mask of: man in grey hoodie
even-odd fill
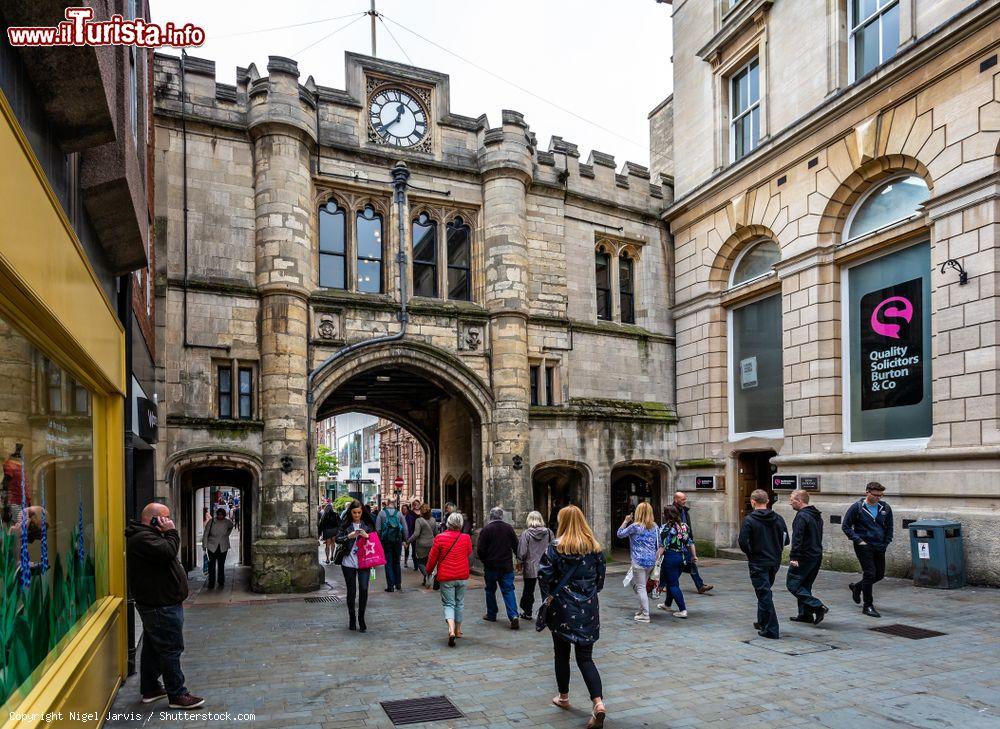
[[[554,538],[550,529],[546,527],[542,515],[536,511],[531,511],[526,518],[526,528],[521,534],[518,541],[517,556],[522,571],[523,585],[520,601],[520,618],[528,620],[532,620],[535,587],[537,583],[537,575],[540,559]]]

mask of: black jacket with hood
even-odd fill
[[[188,585],[187,574],[177,558],[180,541],[178,530],[173,529],[162,532],[155,527],[132,521],[125,529],[127,577],[131,593],[137,605],[141,607],[161,607],[183,603],[188,595]]]
[[[782,517],[769,509],[759,509],[754,511],[745,518],[739,536],[739,546],[751,563],[762,566],[780,567],[783,548],[788,541],[787,527]]]
[[[808,505],[798,511],[793,521],[791,544],[790,559],[795,561],[818,559],[822,557],[823,524],[821,512],[812,505]]]
[[[553,600],[546,612],[546,624],[552,632],[564,640],[575,644],[590,645],[600,638],[600,613],[598,593],[603,589],[606,571],[605,555],[600,551],[582,555],[572,555],[559,553],[554,541],[547,548],[541,559],[538,574],[538,584],[543,597],[553,596]],[[575,570],[563,589],[557,594],[553,594],[563,577],[575,566]]]
[[[865,506],[866,499],[863,498],[851,505],[844,516],[842,523],[842,529],[845,534],[856,545],[863,541],[877,551],[886,551],[893,538],[893,517],[891,507],[882,501],[878,502],[877,516],[873,517]]]

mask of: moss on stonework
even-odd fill
[[[603,419],[611,417],[625,417],[629,419],[665,422],[677,422],[676,414],[666,404],[657,402],[594,398],[571,398],[569,402],[570,406],[576,409],[582,418],[591,416],[595,419]]]
[[[676,464],[677,468],[713,468],[718,465],[715,460],[706,458],[707,459],[693,459],[679,460]]]
[[[259,431],[263,429],[264,423],[260,420],[246,420],[224,419],[192,417],[176,415],[167,415],[167,425],[183,427],[206,429],[220,436],[240,438],[248,431]]]

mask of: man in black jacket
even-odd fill
[[[690,555],[690,550],[685,549],[687,556],[686,563],[683,569],[690,574],[697,590],[698,594],[705,594],[713,589],[714,585],[710,584],[706,584],[700,575],[697,563],[697,558]],[[678,491],[674,495],[673,503],[680,513],[682,521],[688,526],[688,536],[693,540],[693,526],[690,519],[690,508],[686,504],[686,493]]]
[[[204,705],[204,699],[192,695],[185,687],[179,658],[184,650],[183,633],[183,602],[188,595],[187,575],[177,558],[180,539],[167,507],[158,503],[150,503],[142,511],[140,523],[131,522],[125,530],[128,585],[143,625],[140,667],[140,688],[143,703],[152,703],[166,696],[170,708],[193,709]],[[158,681],[162,674],[164,683]]]
[[[866,484],[866,497],[851,505],[842,520],[842,530],[852,542],[863,573],[862,582],[849,584],[855,604],[861,604],[863,595],[863,614],[872,617],[881,617],[873,603],[873,585],[884,578],[885,570],[885,553],[893,538],[893,517],[891,508],[881,500],[885,490],[884,485],[873,481]]]
[[[789,566],[786,578],[787,589],[796,597],[798,604],[798,613],[791,621],[820,624],[829,609],[817,598],[812,595],[812,586],[818,574],[822,560],[822,552],[823,526],[821,512],[809,504],[809,492],[802,490],[797,490],[790,493],[789,502],[796,515],[793,521]]]
[[[496,507],[490,510],[489,522],[480,533],[477,545],[477,555],[484,567],[484,572],[487,612],[482,619],[495,623],[499,607],[496,600],[496,590],[499,585],[512,631],[519,629],[518,611],[514,582],[513,557],[517,550],[518,542],[517,536],[512,526],[504,521],[502,507]]]
[[[773,603],[772,587],[780,565],[784,545],[788,542],[787,528],[783,518],[768,508],[769,498],[767,492],[757,489],[751,493],[750,500],[755,510],[744,519],[739,538],[739,547],[747,557],[750,578],[758,600],[757,621],[755,625],[760,636],[771,639],[779,639],[779,623]]]

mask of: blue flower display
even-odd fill
[[[21,496],[20,553],[20,585],[22,590],[27,590],[30,582],[30,564],[28,548],[28,516],[25,475],[26,469],[26,464],[22,456],[21,465]]]
[[[82,481],[79,472],[76,477],[78,504],[77,543],[77,558],[82,565],[85,561],[84,526],[84,508],[82,490]]]
[[[49,564],[47,534],[47,521],[46,498],[44,476],[44,472],[40,473],[39,487],[41,494],[41,506],[42,510],[41,519],[41,570],[42,574],[46,573],[49,569]]]

